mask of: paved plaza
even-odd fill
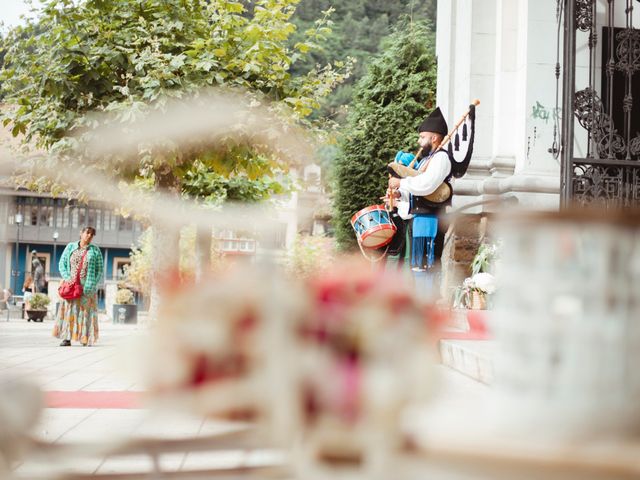
[[[49,318],[42,323],[35,323],[20,319],[12,319],[8,322],[0,321],[0,369],[4,373],[24,376],[38,383],[44,391],[47,405],[33,433],[36,438],[57,445],[106,443],[138,438],[173,439],[203,437],[238,428],[237,424],[201,419],[186,414],[160,415],[144,408],[139,398],[142,387],[128,376],[125,358],[133,358],[123,352],[123,348],[130,340],[145,339],[146,325],[114,325],[105,317],[100,323],[101,336],[99,342],[90,348],[81,346],[59,347],[59,340],[51,336],[53,322]],[[230,467],[255,464],[266,465],[274,461],[274,452],[258,450],[248,455],[243,451],[232,450],[183,453],[163,455],[160,469],[168,471],[226,466]],[[153,470],[152,458],[144,455],[111,458],[95,455],[83,457],[56,456],[55,466],[62,472],[89,473],[148,472]],[[471,398],[482,398],[488,390],[486,386],[445,367],[440,367],[443,379],[439,401],[451,412]],[[48,478],[52,471],[51,459],[29,458],[14,471],[19,478]]]

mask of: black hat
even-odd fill
[[[448,127],[439,107],[437,107],[422,123],[418,129],[418,132],[431,132],[440,134],[444,136],[448,135]]]

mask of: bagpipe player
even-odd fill
[[[420,151],[414,156],[404,152],[398,152],[395,161],[388,166],[389,178],[387,194],[388,199],[397,206],[397,214],[404,219],[411,255],[411,269],[415,272],[438,272],[444,244],[445,229],[439,217],[451,203],[453,191],[451,184],[452,178],[460,178],[465,174],[471,158],[475,129],[475,104],[472,105],[450,134],[447,123],[439,107],[430,113],[418,127]]]

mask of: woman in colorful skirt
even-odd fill
[[[69,243],[62,254],[59,264],[59,271],[65,281],[71,281],[75,279],[81,263],[80,280],[83,287],[83,296],[72,300],[61,299],[61,304],[54,328],[53,335],[63,340],[60,346],[70,346],[72,341],[79,341],[84,346],[90,346],[98,340],[99,333],[97,311],[97,289],[103,274],[103,258],[99,248],[91,243],[96,232],[93,227],[85,227],[81,232],[80,241]]]

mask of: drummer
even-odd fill
[[[418,169],[422,168],[424,172],[416,176],[401,179],[392,177],[389,180],[389,189],[388,194],[402,202],[408,202],[409,207],[408,212],[411,216],[409,227],[412,231],[411,236],[411,266],[413,271],[417,273],[435,273],[439,272],[440,260],[444,244],[444,231],[439,227],[438,216],[443,210],[445,205],[436,205],[425,200],[423,196],[433,193],[444,181],[449,179],[452,170],[450,157],[445,150],[437,150],[448,131],[447,123],[438,107],[422,122],[418,129],[419,135],[418,142],[421,148],[421,156],[419,160]],[[431,283],[434,275],[429,275]]]

